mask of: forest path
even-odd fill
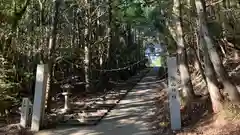
[[[95,126],[85,127],[59,128],[40,131],[34,135],[151,135],[150,117],[152,117],[153,113],[156,108],[154,104],[155,100],[154,100],[158,95],[159,87],[161,87],[161,81],[157,79],[157,72],[156,68],[153,68],[126,96],[125,98],[121,100],[118,104],[99,124]]]

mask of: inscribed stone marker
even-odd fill
[[[42,123],[42,119],[44,115],[45,109],[45,104],[47,80],[48,70],[48,66],[45,64],[41,64],[43,65],[38,65],[37,68],[36,79],[35,88],[34,101],[33,108],[32,121],[31,130],[34,131],[39,131],[40,128]]]
[[[179,93],[177,89],[178,89],[178,77],[179,79],[177,72],[177,66],[176,57],[169,57],[167,58],[168,74],[168,82],[169,88],[168,92],[169,102],[170,111],[171,125],[172,130],[177,130],[181,129],[181,123],[180,106]]]
[[[20,123],[22,127],[26,128],[29,123],[29,111],[31,104],[30,106],[30,102],[28,98],[23,98],[22,102],[21,111],[21,116]]]

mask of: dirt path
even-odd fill
[[[134,88],[124,99],[120,101],[118,105],[96,126],[86,127],[62,128],[53,129],[49,130],[46,130],[36,133],[36,135],[152,135],[150,128],[152,128],[149,120],[154,114],[154,110],[156,109],[154,104],[156,99],[158,95],[160,85],[160,81],[155,78],[157,74],[156,70],[151,70]]]

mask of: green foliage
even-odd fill
[[[8,103],[6,104],[0,104],[1,105],[0,114],[4,114],[5,113],[4,110],[9,109],[13,103],[17,103],[18,102],[16,97],[18,93],[19,87],[20,86],[18,82],[15,81],[16,77],[16,69],[5,59],[1,56],[0,57],[0,64],[1,62],[0,69],[0,103]]]
[[[1,92],[5,93],[8,89],[11,89],[18,85],[17,83],[13,82],[15,76],[16,70],[8,61],[1,56],[0,59],[1,64],[0,67],[0,86]]]
[[[143,3],[141,1],[127,0],[120,0],[120,3],[122,3],[118,6],[120,10],[122,16],[119,18],[122,18],[122,21],[128,23],[135,24],[139,24],[140,22],[144,22],[145,20],[144,10],[145,10],[143,6]]]
[[[151,21],[155,27],[160,31],[158,32],[164,33],[164,27],[166,27],[165,24],[165,20],[164,16],[161,15],[160,8],[158,7],[156,7],[150,11],[148,17],[149,15],[149,20],[151,20]]]
[[[21,99],[20,92],[25,91],[30,91],[32,83],[35,77],[33,73],[34,72],[30,72],[23,67],[17,67],[13,64],[7,59],[0,55],[0,64],[1,62],[0,69],[0,111],[0,115],[4,115],[6,112],[6,110],[8,110],[12,108],[13,106],[20,105],[21,101]]]
[[[31,0],[1,0],[0,5],[0,10],[1,8],[0,13],[1,17],[5,17],[4,19],[6,20],[3,20],[9,23],[12,23],[13,27],[16,27],[18,19],[19,20],[20,20],[24,13],[30,1]],[[0,18],[0,22],[2,21]]]
[[[14,1],[10,0],[1,0],[0,2],[0,6],[1,12],[2,14],[6,14],[10,15],[12,13],[12,9],[13,5],[12,6],[13,3],[12,2]]]
[[[9,103],[17,103],[22,97],[18,95],[22,91],[31,91],[32,87],[32,83],[35,77],[35,71],[36,65],[42,61],[46,62],[48,51],[48,42],[51,32],[51,15],[53,11],[52,6],[52,1],[46,1],[43,5],[43,16],[42,25],[40,25],[40,6],[39,1],[19,0],[0,0],[0,37],[0,44],[5,48],[1,50],[1,54],[5,53],[6,55],[0,57],[0,106],[6,101]],[[95,12],[91,14],[91,21],[94,21],[90,25],[93,38],[89,41],[82,36],[87,24],[85,20],[85,10],[87,6],[78,1],[79,6],[77,12],[79,12],[77,16],[74,20],[70,13],[76,7],[65,4],[60,11],[61,13],[58,19],[57,42],[57,47],[54,51],[54,59],[55,65],[54,77],[56,77],[55,73],[62,72],[65,76],[66,72],[71,72],[73,67],[72,68],[71,62],[79,66],[77,70],[84,68],[84,45],[87,43],[91,44],[91,50],[92,56],[90,65],[98,68],[100,53],[102,54],[103,66],[108,59],[107,57],[108,49],[108,41],[106,37],[109,36],[105,30],[109,25],[108,23],[109,13],[103,13],[99,23],[102,27],[101,32],[95,40],[95,35],[97,32]],[[112,9],[112,21],[110,24],[112,35],[111,34],[114,46],[110,54],[113,63],[116,61],[116,54],[120,55],[119,61],[119,66],[123,67],[129,62],[135,62],[139,57],[144,55],[144,49],[140,43],[132,43],[133,35],[130,30],[138,26],[151,25],[151,27],[148,31],[152,34],[153,25],[159,29],[163,29],[163,26],[158,23],[162,20],[158,16],[158,10],[153,6],[148,6],[150,1],[140,0],[115,0],[111,3]],[[70,61],[70,64],[63,66],[63,59]],[[75,35],[75,43],[71,42],[73,32]],[[94,3],[96,7],[102,4]],[[116,64],[112,64],[114,66],[108,68],[115,68]],[[6,43],[6,39],[9,39],[9,43]],[[128,23],[129,29],[125,28]],[[11,107],[6,104],[6,108]],[[73,28],[73,24],[77,25]],[[124,40],[122,42],[117,40]],[[130,33],[130,36],[126,35]],[[92,61],[98,61],[95,63]],[[105,68],[104,66],[99,68]]]

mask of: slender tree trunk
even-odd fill
[[[43,63],[44,59],[44,53],[41,53],[42,49],[43,51],[44,41],[44,37],[43,39],[44,35],[43,21],[44,19],[44,8],[45,0],[44,1],[38,0],[39,4],[39,29],[40,27],[39,32],[40,33],[38,39],[38,40],[36,44],[36,49],[38,50],[37,53],[36,58],[35,56],[36,61],[39,60],[40,60],[40,63]]]
[[[225,11],[222,11],[227,9],[225,1],[222,2],[221,1],[219,5],[218,3],[219,16],[222,30],[221,40],[223,44],[220,44],[220,48],[224,57],[226,57],[226,53],[225,46],[229,45],[228,44],[227,38],[226,35],[227,33],[226,32],[227,30],[226,25],[227,27],[226,23],[226,19],[225,15],[226,17]]]
[[[214,72],[212,64],[209,58],[208,54],[205,53],[204,60],[205,66],[205,70],[207,83],[208,89],[211,99],[212,103],[213,111],[216,113],[222,110],[223,109],[223,105],[222,104],[223,98],[217,85],[218,85],[218,82],[216,76],[215,77]]]
[[[56,39],[57,29],[58,19],[59,9],[61,1],[62,0],[56,0],[54,3],[54,7],[52,15],[52,17],[51,32],[49,40],[48,55],[48,63],[49,71],[47,81],[48,79],[47,86],[47,91],[46,89],[47,97],[47,106],[46,111],[48,111],[49,112],[51,108],[51,100],[53,95],[52,94],[51,86],[53,81],[53,71],[54,53],[56,45]]]
[[[81,28],[81,26],[85,25],[83,23],[83,19],[81,17],[77,17],[77,25],[78,39],[78,48],[84,49],[84,43],[85,43],[84,39],[84,35],[83,32],[84,34],[84,29]],[[78,11],[77,16],[81,16],[82,13],[83,15],[83,11]]]
[[[191,8],[192,7],[193,10],[189,11],[191,12],[191,16],[194,16],[195,21],[195,22],[192,26],[194,32],[194,36],[196,40],[196,46],[193,48],[194,54],[196,58],[196,63],[199,68],[201,74],[205,82],[206,85],[207,83],[206,75],[204,74],[204,70],[202,65],[201,62],[201,56],[202,40],[199,34],[199,29],[198,27],[196,28],[195,26],[199,26],[199,24],[198,20],[195,16],[196,16],[196,11],[195,0],[190,0],[189,4]]]
[[[76,39],[75,34],[76,36],[75,28],[76,30],[76,13],[75,8],[72,9],[73,19],[72,18],[73,23],[71,25],[71,48],[76,48],[75,39]]]
[[[101,7],[99,12],[97,12],[97,18],[98,18],[96,22],[97,28],[96,32],[97,34],[97,40],[99,41],[101,36],[103,36],[101,31],[102,27],[101,27],[100,23],[102,20],[100,16],[102,13]],[[100,43],[100,45],[98,47],[99,63],[99,68],[103,68],[103,50],[102,43]],[[99,5],[102,1],[103,0],[98,0],[97,2]]]
[[[197,37],[197,41],[199,45],[203,50],[204,54],[204,61],[205,69],[204,67],[206,78],[206,82],[212,103],[212,107],[214,112],[216,113],[220,112],[223,108],[222,102],[223,100],[223,98],[218,87],[218,82],[214,68],[209,56],[208,51],[208,49],[205,42],[204,42],[202,33],[200,27],[200,21],[196,18],[195,17],[196,22],[196,26],[198,26],[195,33],[200,35],[195,37]],[[194,0],[193,1],[192,5],[194,12],[196,8],[195,5]]]
[[[178,55],[180,76],[181,82],[183,86],[183,93],[184,97],[185,97],[189,100],[193,99],[195,96],[195,94],[193,90],[193,86],[191,80],[190,74],[189,72],[189,68],[187,63],[188,63],[186,50],[183,39],[182,25],[180,17],[181,16],[180,1],[181,0],[174,0],[173,8],[174,20],[174,24],[176,28],[175,40],[176,40],[178,50],[177,51]],[[174,35],[173,36],[174,38]]]
[[[86,26],[85,28],[84,35],[85,39],[84,52],[85,56],[84,57],[84,63],[85,79],[85,89],[88,93],[90,90],[90,40],[89,40],[91,36],[90,29],[90,13],[91,8],[87,6],[85,17]],[[90,5],[90,1],[89,0],[85,0],[85,3],[88,5]]]
[[[203,10],[203,5],[200,0],[196,0],[195,2],[199,19],[201,20],[199,21],[201,25],[200,28],[203,38],[205,41],[207,46],[208,52],[208,53],[213,64],[214,68],[216,72],[219,77],[220,81],[223,83],[224,89],[229,95],[230,100],[234,103],[240,103],[240,94],[239,94],[237,89],[235,85],[231,82],[226,71],[225,71],[224,67],[216,50],[215,46],[214,46],[211,38],[210,38],[206,24],[205,16]]]
[[[214,70],[213,65],[209,57],[208,50],[208,49],[203,39],[201,38],[204,36],[200,35],[200,43],[203,48],[204,54],[204,61],[206,78],[206,82],[210,96],[212,103],[213,111],[216,113],[220,112],[223,108],[222,102],[223,100],[223,98],[218,87],[218,83],[216,75]]]
[[[108,18],[109,20],[107,26],[107,35],[108,39],[107,44],[108,44],[107,55],[107,62],[106,66],[109,67],[110,67],[112,59],[112,57],[113,51],[112,53],[113,47],[112,41],[113,39],[113,18],[112,13],[113,15],[112,11],[113,13],[112,9],[113,11],[112,7],[113,9],[113,4],[112,0],[107,0],[108,4],[108,14],[109,12]]]
[[[206,76],[205,76],[203,68],[199,58],[197,55],[197,53],[195,49],[193,49],[193,53],[195,58],[196,66],[199,68],[196,70],[199,70],[201,75],[203,78],[205,83],[207,84],[206,80]]]
[[[131,32],[132,28],[131,24],[127,23],[127,45],[130,46],[132,45],[132,42],[133,40]]]

